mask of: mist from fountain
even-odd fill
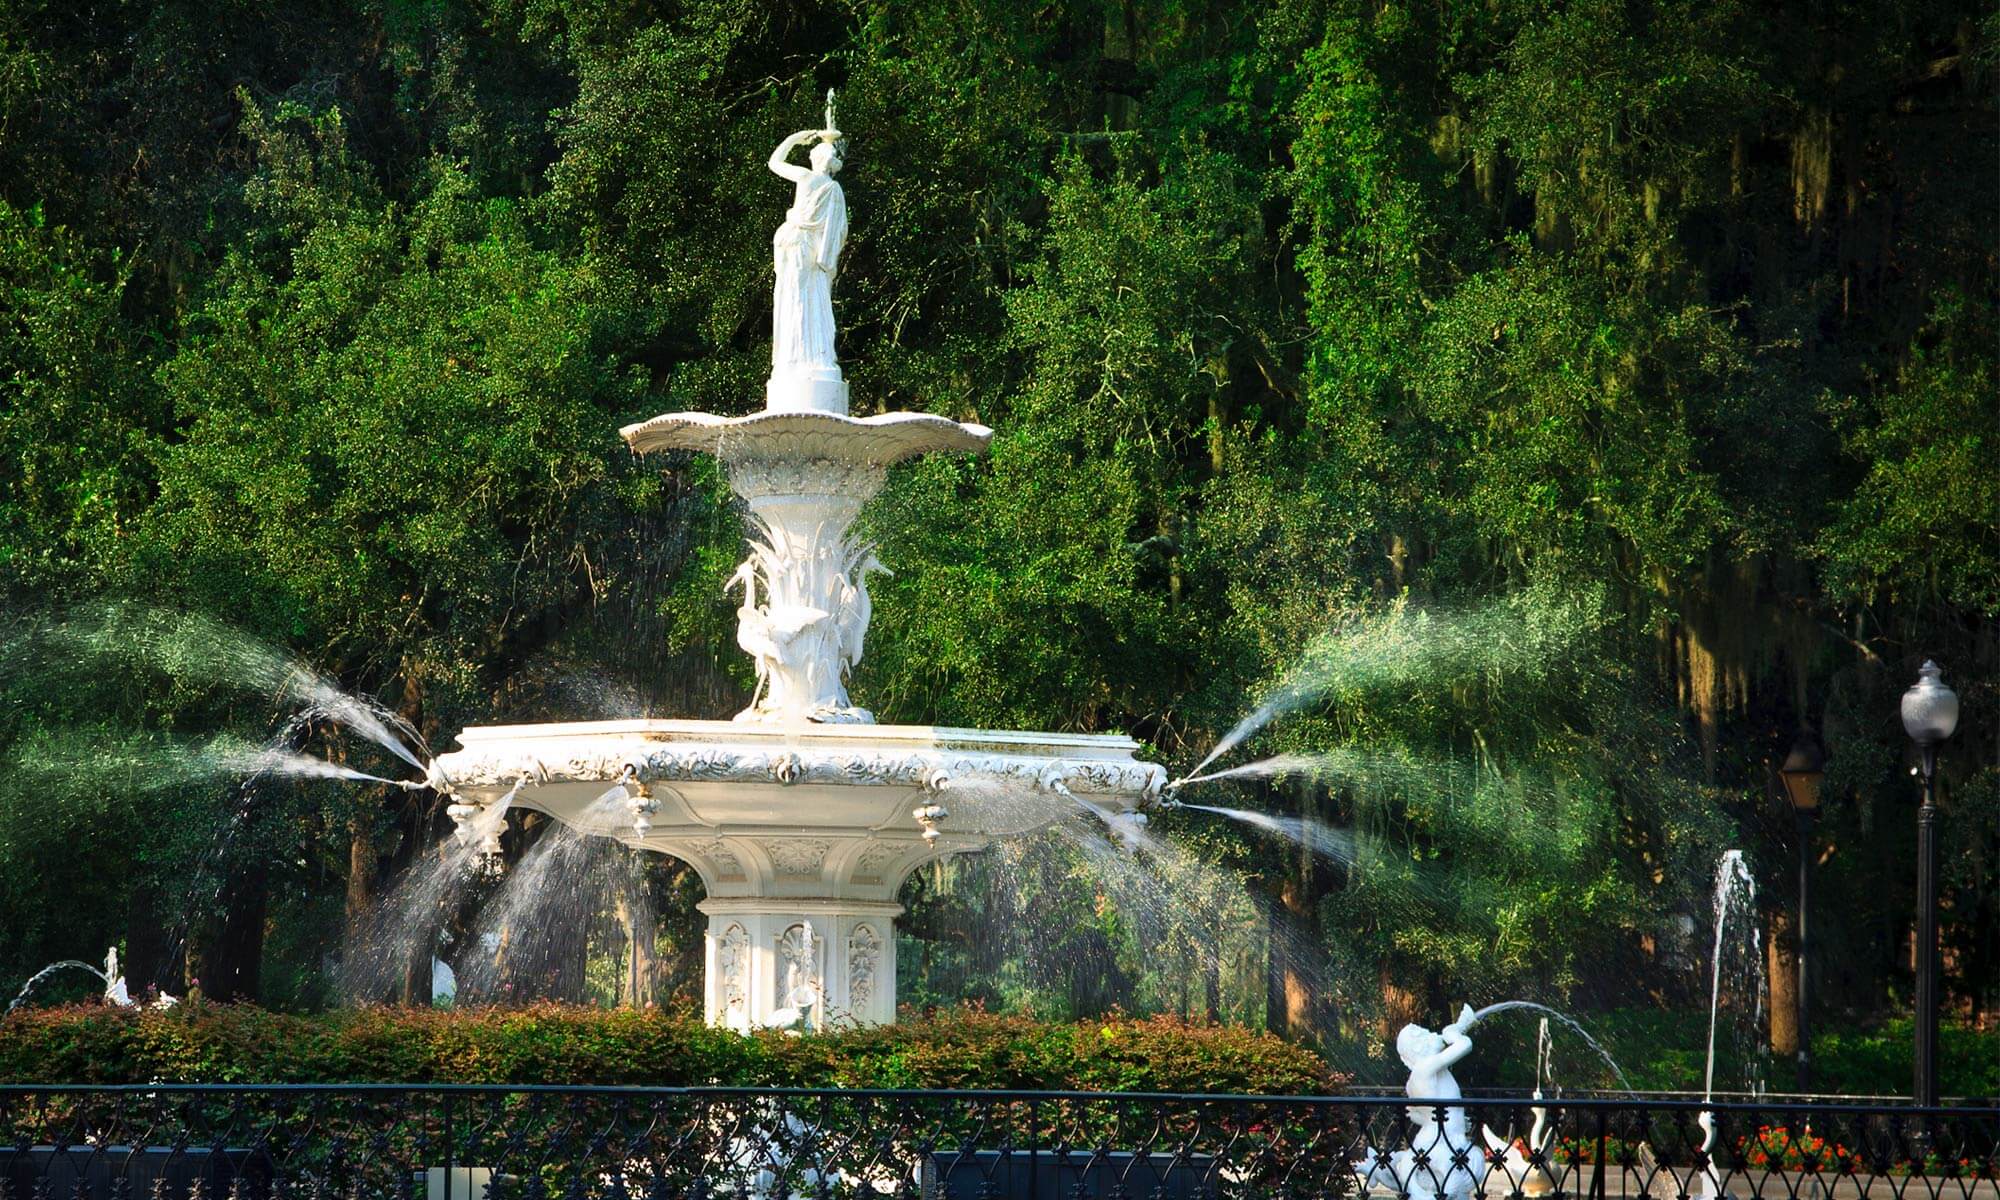
[[[1428,803],[1504,838],[1505,854],[1531,854],[1543,838],[1558,841],[1573,790],[1543,774],[1537,763],[1512,763],[1503,770],[1481,748],[1471,770],[1454,761],[1432,761],[1399,747],[1382,750],[1353,746],[1279,753],[1236,766],[1216,766],[1219,760],[1282,715],[1316,704],[1365,705],[1391,690],[1460,681],[1486,685],[1520,674],[1545,674],[1562,666],[1592,622],[1549,618],[1547,604],[1514,597],[1470,611],[1443,614],[1398,608],[1382,619],[1332,633],[1309,646],[1299,665],[1185,774],[1166,785],[1165,808],[1212,814],[1344,865],[1354,866],[1366,848],[1351,829],[1317,819],[1220,804],[1197,804],[1188,798],[1195,786],[1305,779],[1331,785],[1340,810],[1356,812],[1400,798]],[[1507,1001],[1480,1011],[1481,1018],[1518,1009],[1541,1012],[1577,1036],[1621,1088],[1631,1090],[1626,1075],[1603,1045],[1572,1017],[1534,1001]],[[1407,897],[1410,918],[1422,925],[1437,920],[1422,904],[1451,905],[1453,881],[1437,879]]]
[[[1352,972],[1340,969],[1324,943],[1268,921],[1267,901],[1253,895],[1242,872],[1204,855],[1179,831],[1163,832],[1083,801],[1045,792],[1017,779],[954,779],[944,795],[954,811],[1041,825],[1037,832],[997,843],[982,853],[934,865],[932,887],[946,899],[962,886],[980,898],[953,928],[954,940],[993,965],[986,979],[1032,984],[1031,994],[1089,994],[1088,977],[1118,975],[1123,969],[1107,947],[1105,961],[1093,961],[1076,938],[1054,945],[1045,935],[1044,905],[1061,896],[1066,880],[1081,883],[1094,894],[1094,906],[1080,921],[1127,924],[1147,952],[1145,977],[1133,980],[1151,1008],[1199,1013],[1212,1001],[1220,1011],[1250,1016],[1265,996],[1202,996],[1199,991],[1247,974],[1246,960],[1265,954],[1268,938],[1308,993],[1337,1011],[1351,1008],[1361,997],[1349,994]],[[1370,1065],[1359,1045],[1335,1041],[1321,1049],[1338,1068],[1356,1072]],[[928,970],[922,959],[909,965],[913,979]],[[1145,987],[1172,988],[1178,982],[1180,990],[1145,994]],[[1327,830],[1314,840],[1323,846],[1333,839]]]
[[[608,834],[631,826],[628,794],[620,786],[601,795],[575,825],[550,820],[480,910],[469,936],[446,957],[457,976],[459,1001],[487,1002],[571,993],[581,987],[581,978],[569,978],[581,963],[591,924],[612,907],[622,906],[635,929],[655,923],[650,894],[634,865],[639,853]]]
[[[1406,754],[1369,752],[1347,746],[1321,752],[1280,754],[1241,765],[1193,775],[1174,781],[1168,785],[1174,792],[1198,784],[1231,781],[1255,781],[1290,777],[1331,778],[1363,782],[1375,789],[1424,785],[1437,766],[1416,761]]]
[[[1563,787],[1526,764],[1503,772],[1482,754],[1472,767],[1453,759],[1432,759],[1398,747],[1380,749],[1354,746],[1276,754],[1234,767],[1207,768],[1279,716],[1320,701],[1359,702],[1371,693],[1450,680],[1493,682],[1520,674],[1547,673],[1574,652],[1591,623],[1576,601],[1529,591],[1473,609],[1451,612],[1397,606],[1384,615],[1328,632],[1308,646],[1298,666],[1205,754],[1195,768],[1165,786],[1165,807],[1216,815],[1303,848],[1327,860],[1352,867],[1362,852],[1353,830],[1312,817],[1283,815],[1243,807],[1194,803],[1186,797],[1195,786],[1302,778],[1330,783],[1354,799],[1357,807],[1407,797],[1446,807],[1508,836],[1511,853],[1533,853],[1532,843],[1562,825]],[[1418,884],[1426,903],[1448,902],[1443,882],[1427,878]],[[1415,917],[1434,919],[1435,913],[1412,912]]]
[[[475,815],[464,834],[443,840],[432,855],[412,865],[348,933],[338,972],[338,991],[350,1003],[371,1003],[400,990],[409,966],[437,953],[438,932],[463,904],[481,875],[489,835],[499,834],[517,788]]]
[[[409,722],[374,699],[346,692],[296,658],[255,637],[205,615],[131,603],[105,601],[73,607],[60,615],[37,620],[9,639],[8,672],[35,671],[57,675],[115,664],[162,674],[188,686],[228,688],[266,697],[296,709],[297,719],[322,720],[346,728],[422,772],[428,772],[422,738]]]
[[[199,743],[158,734],[111,744],[102,738],[49,735],[34,740],[8,762],[9,770],[59,774],[85,771],[120,776],[120,786],[129,791],[148,792],[232,777],[346,780],[419,790],[431,786],[426,781],[389,778],[289,749],[286,745],[299,726],[293,720],[270,741],[261,745],[227,733]]]
[[[1274,815],[1250,810],[1183,802],[1175,802],[1179,808],[1222,816],[1284,839],[1331,860],[1350,865],[1356,860],[1355,840],[1352,831],[1333,827],[1315,819]]]
[[[1525,597],[1510,598],[1458,612],[1414,608],[1401,601],[1380,618],[1348,625],[1322,634],[1308,645],[1299,663],[1214,745],[1187,775],[1193,777],[1280,716],[1332,695],[1362,691],[1393,681],[1444,674],[1484,677],[1540,668],[1575,648],[1590,625],[1586,620],[1529,621],[1523,617]]]
[[[218,868],[257,811],[265,784],[275,779],[313,779],[368,783],[418,790],[434,783],[420,735],[407,721],[370,697],[348,693],[289,653],[205,615],[106,600],[33,619],[11,629],[3,674],[30,673],[51,686],[72,675],[100,676],[107,672],[157,674],[189,689],[225,689],[258,696],[290,710],[264,744],[225,734],[199,743],[160,734],[145,735],[112,747],[87,737],[50,735],[27,745],[10,766],[17,769],[119,772],[127,789],[152,790],[240,776],[224,817],[192,866],[176,924],[166,932],[162,970],[172,970],[194,919],[217,903],[226,879]],[[420,772],[418,780],[402,780],[302,753],[298,744],[321,724],[345,729]]]

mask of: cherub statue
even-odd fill
[[[1483,1167],[1486,1155],[1473,1147],[1465,1108],[1447,1104],[1421,1104],[1405,1109],[1413,1128],[1406,1148],[1393,1151],[1384,1163],[1371,1147],[1355,1167],[1363,1187],[1384,1187],[1406,1195],[1413,1200],[1467,1200],[1479,1184],[1474,1167]],[[1463,1098],[1451,1068],[1473,1049],[1466,1031],[1476,1018],[1467,1004],[1456,1021],[1435,1032],[1414,1023],[1405,1026],[1396,1039],[1397,1053],[1410,1072],[1405,1093],[1414,1100],[1447,1101]]]

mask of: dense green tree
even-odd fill
[[[119,556],[117,546],[149,499],[143,439],[161,423],[163,407],[150,377],[153,348],[121,308],[129,273],[117,254],[86,242],[72,230],[48,224],[41,208],[17,209],[0,201],[0,370],[0,443],[9,467],[10,485],[0,500],[0,546],[9,590],[102,585],[102,570]]]

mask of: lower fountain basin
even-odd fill
[[[1162,767],[1132,758],[1139,745],[1129,737],[908,726],[750,723],[672,720],[471,727],[460,733],[460,750],[441,756],[436,766],[461,808],[483,807],[512,792],[512,804],[538,811],[581,830],[682,858],[700,871],[711,898],[735,896],[834,897],[891,900],[911,868],[942,855],[982,848],[996,838],[1023,835],[1086,807],[1114,819],[1156,799],[1166,779]]]
[[[774,1024],[882,1023],[895,1019],[897,892],[912,868],[945,855],[981,849],[997,838],[1026,834],[1086,808],[1111,824],[1140,819],[1133,812],[1158,797],[1166,779],[1162,767],[1132,758],[1139,745],[1128,737],[851,724],[631,720],[587,723],[475,727],[460,734],[461,749],[436,760],[432,782],[450,793],[461,834],[498,855],[500,826],[493,808],[502,801],[543,813],[571,827],[677,857],[695,867],[706,888],[704,1011],[712,1023],[743,1031]]]

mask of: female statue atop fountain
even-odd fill
[[[813,409],[846,413],[846,390],[837,365],[831,287],[847,232],[847,214],[843,191],[834,178],[842,164],[829,93],[826,128],[790,134],[775,150],[767,163],[773,172],[795,183],[794,201],[772,239],[775,273],[772,373],[767,389],[767,406],[775,410]],[[816,141],[808,153],[809,169],[787,161],[796,145]]]

